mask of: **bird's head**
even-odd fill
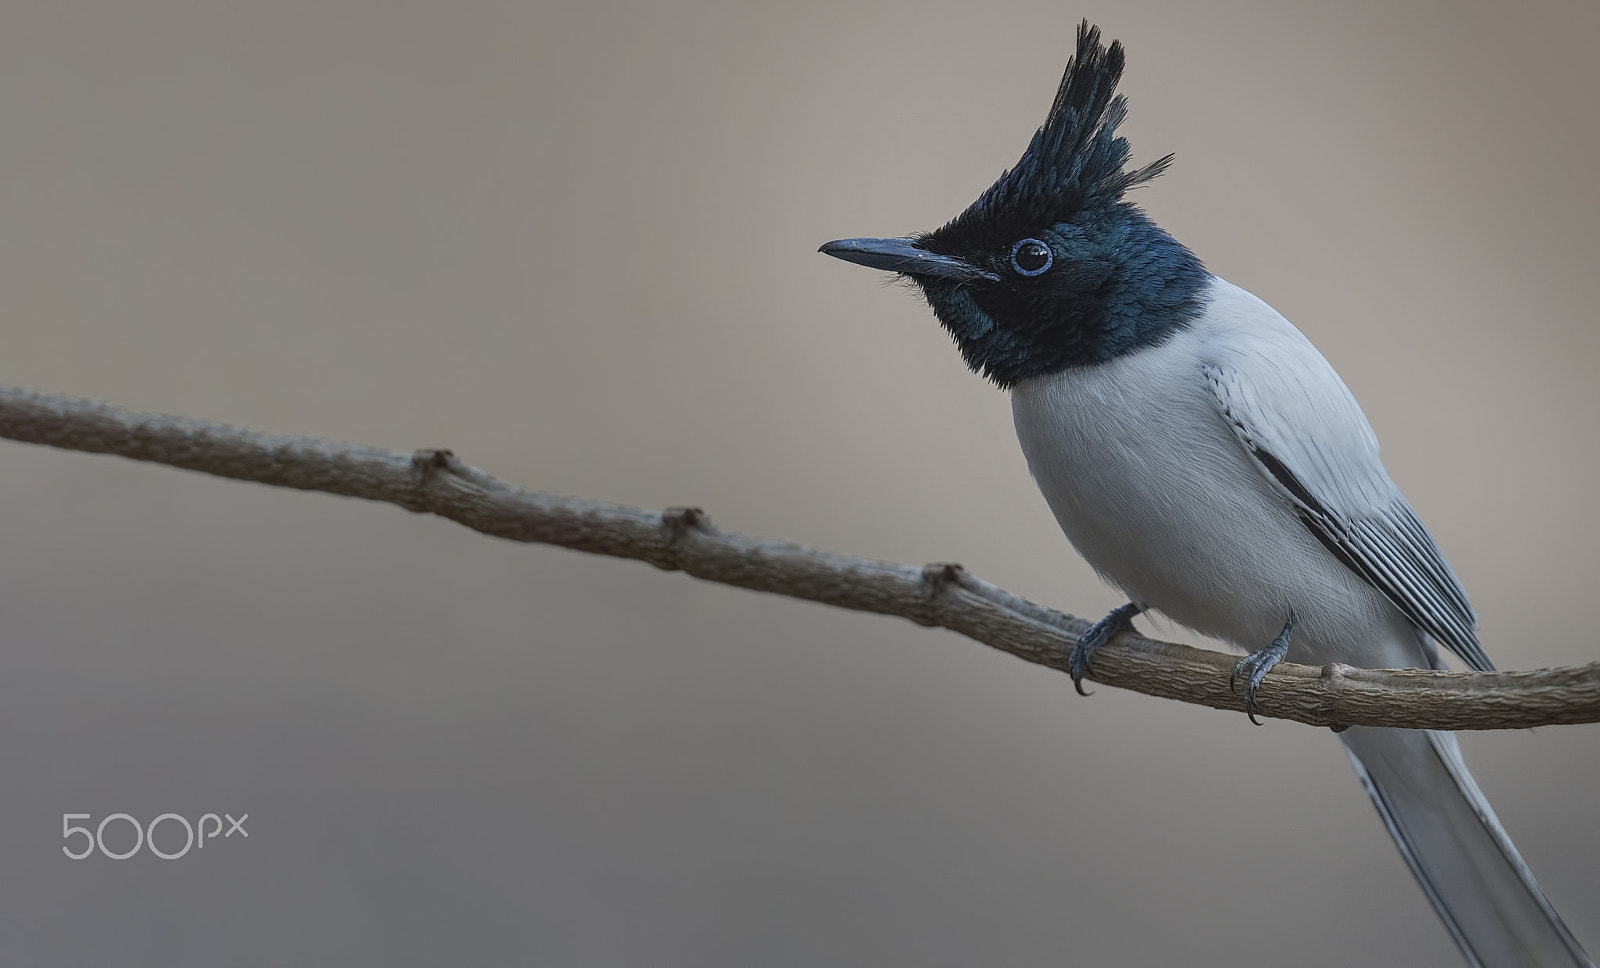
[[[1020,159],[966,210],[937,231],[906,238],[859,238],[828,242],[820,251],[854,263],[898,273],[917,283],[939,320],[955,338],[968,365],[1005,388],[1034,376],[1102,362],[1163,340],[1199,313],[1199,294],[1209,278],[1198,260],[1122,196],[1127,190],[1159,175],[1172,160],[1170,155],[1131,172],[1124,169],[1130,145],[1114,131],[1126,113],[1126,100],[1114,92],[1125,62],[1120,42],[1101,46],[1099,30],[1084,22],[1048,117]]]

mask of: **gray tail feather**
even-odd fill
[[[1464,764],[1454,735],[1448,732],[1353,727],[1340,734],[1354,766],[1407,863],[1469,963],[1480,968],[1520,968],[1554,966],[1593,968],[1593,964],[1545,897]]]

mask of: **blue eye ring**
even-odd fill
[[[1010,256],[1011,266],[1015,272],[1024,277],[1036,277],[1049,270],[1053,264],[1053,252],[1049,246],[1040,240],[1031,237],[1019,240],[1012,247]],[[1044,257],[1044,263],[1031,269],[1025,268],[1017,258],[1024,246],[1036,246],[1041,250]],[[1038,252],[1029,252],[1029,256],[1037,256]]]

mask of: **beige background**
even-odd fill
[[[1013,162],[1046,108],[1081,15],[1127,42],[1136,158],[1178,151],[1177,166],[1140,199],[1222,275],[1271,301],[1318,343],[1364,403],[1398,479],[1472,590],[1490,652],[1506,668],[1591,660],[1600,616],[1595,271],[1600,203],[1600,7],[1589,0],[1511,4],[1051,3],[315,3],[5,3],[0,6],[0,381],[402,449],[444,444],[505,479],[651,507],[698,502],[723,526],[908,562],[953,558],[1012,589],[1094,616],[1118,601],[1073,555],[1026,476],[1003,396],[969,374],[923,307],[873,274],[814,254],[825,239],[936,227]],[[631,564],[502,543],[392,509],[0,443],[0,771],[0,962],[9,965],[618,965],[1457,964],[1330,735],[1106,690],[1080,700],[1064,677],[912,625],[712,587]],[[1600,727],[1467,736],[1468,760],[1555,902],[1591,950],[1600,949]],[[63,858],[60,814],[249,812],[249,833],[172,862]]]

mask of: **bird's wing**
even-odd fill
[[[1383,469],[1376,440],[1362,412],[1332,368],[1298,332],[1289,327],[1265,342],[1276,352],[1219,352],[1204,367],[1205,378],[1221,414],[1263,474],[1292,502],[1305,526],[1344,564],[1387,597],[1414,624],[1480,672],[1494,669],[1474,634],[1477,619],[1464,590],[1426,529]]]

